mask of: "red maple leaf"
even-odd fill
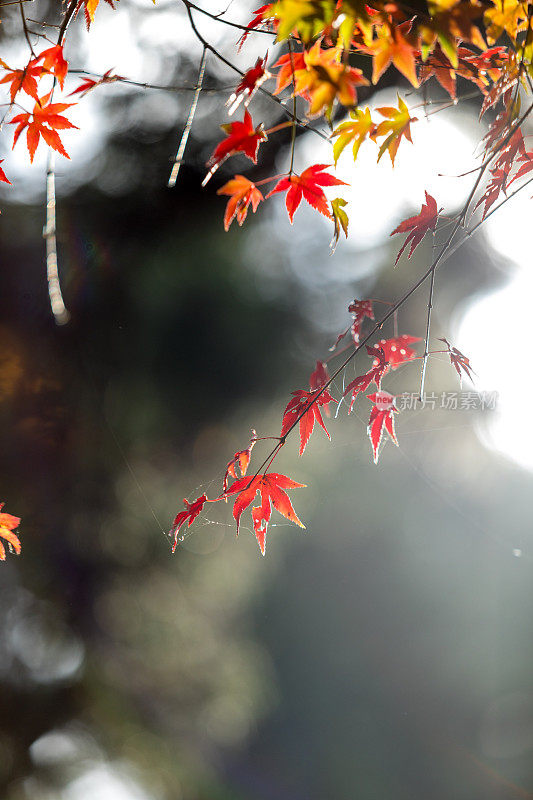
[[[367,396],[374,404],[369,421],[367,431],[371,441],[373,451],[374,463],[377,464],[379,456],[379,447],[382,440],[384,430],[386,430],[393,442],[398,445],[394,427],[394,417],[393,415],[396,410],[394,406],[394,396],[384,391],[380,391]]]
[[[276,473],[269,473],[249,478],[244,478],[236,480],[224,496],[238,494],[233,507],[233,516],[237,524],[237,534],[239,533],[240,519],[243,512],[253,501],[257,492],[260,492],[261,500],[261,506],[252,508],[252,519],[255,534],[263,555],[265,554],[266,534],[269,521],[271,516],[272,506],[287,519],[303,528],[305,527],[296,514],[288,496],[284,490],[292,488],[304,488],[304,484],[298,483],[283,475]]]
[[[269,3],[262,6],[254,11],[254,16],[247,26],[247,30],[243,34],[239,40],[238,45],[238,50],[239,52],[250,33],[264,22],[268,22],[272,19],[269,15],[270,10],[273,8],[274,3]]]
[[[3,169],[0,166],[0,181],[5,183],[12,184],[11,183],[8,179]],[[4,159],[0,159],[0,164],[3,163]]]
[[[309,167],[299,175],[293,174],[281,179],[273,190],[268,194],[267,198],[279,192],[287,191],[286,200],[286,205],[290,222],[293,223],[293,216],[300,204],[303,197],[311,206],[330,219],[332,218],[330,213],[326,196],[320,187],[324,187],[348,184],[323,171],[330,165],[317,164]]]
[[[510,174],[513,168],[515,160],[522,161],[528,157],[526,151],[522,133],[520,127],[516,129],[506,142],[504,137],[509,136],[509,129],[507,115],[503,114],[498,116],[493,124],[493,127],[485,137],[487,144],[487,152],[492,145],[493,152],[497,150],[500,142],[504,142],[490,171],[492,178],[487,185],[485,191],[476,204],[475,210],[484,202],[482,220],[486,216],[490,208],[496,201],[502,192],[505,194],[508,186]],[[526,170],[521,174],[525,174]]]
[[[324,361],[316,361],[316,367],[309,377],[309,387],[312,392],[315,392],[323,387],[329,380],[329,374],[328,369]],[[329,401],[322,404],[324,407],[324,412],[327,418],[330,414],[329,407]]]
[[[38,92],[37,79],[43,74],[43,67],[32,60],[22,69],[17,69],[13,70],[4,62],[0,58],[0,65],[9,72],[0,79],[0,84],[7,83],[11,83],[10,92],[10,97],[12,104],[18,92],[22,91],[36,100],[38,100]]]
[[[45,50],[36,57],[32,63],[38,64],[42,59],[42,70],[47,73],[52,73],[58,81],[63,90],[64,81],[68,71],[68,63],[63,54],[63,47],[60,45],[55,45]]]
[[[336,402],[326,389],[320,394],[316,391],[298,390],[292,393],[293,397],[285,408],[280,437],[284,437],[299,418],[300,442],[299,455],[302,455],[313,431],[316,422],[321,426],[327,436],[331,439],[321,415],[320,406],[327,405],[331,402]]]
[[[311,392],[314,392],[322,388],[330,379],[326,363],[317,360],[315,370],[310,374],[309,383]],[[330,417],[329,403],[330,402],[322,403],[326,416]]]
[[[352,323],[348,328],[339,334],[336,341],[333,346],[329,348],[330,352],[335,350],[342,339],[350,332],[355,345],[359,344],[361,328],[365,318],[374,319],[373,305],[373,301],[369,300],[359,300],[355,299],[348,307],[348,312],[352,313]]]
[[[484,219],[492,205],[496,202],[502,191],[505,193],[505,191],[509,177],[508,171],[501,169],[491,169],[490,171],[492,178],[487,185],[485,191],[478,201],[474,210],[484,203],[484,207],[482,217]]]
[[[353,321],[350,327],[351,334],[355,345],[359,344],[361,328],[365,318],[374,319],[373,304],[371,300],[355,300],[349,305],[348,310],[353,315]]]
[[[67,158],[70,158],[63,146],[57,130],[76,128],[68,119],[59,113],[75,104],[57,103],[49,103],[50,94],[39,99],[31,113],[22,113],[10,119],[10,124],[17,124],[14,135],[13,148],[24,129],[27,129],[27,145],[30,157],[32,163],[41,135],[49,146]]]
[[[403,334],[400,336],[388,339],[382,339],[377,342],[375,346],[382,349],[386,359],[393,370],[397,369],[400,365],[415,358],[417,353],[410,345],[421,340],[419,337]],[[376,359],[375,365],[378,363]]]
[[[249,446],[244,450],[239,451],[235,453],[233,459],[229,461],[227,465],[223,482],[223,491],[226,492],[228,487],[228,480],[230,476],[236,479],[240,476],[237,475],[236,469],[238,468],[241,477],[245,477],[249,464],[252,450],[256,440],[257,435],[255,430],[252,429],[252,437]]]
[[[366,390],[373,381],[379,390],[381,385],[381,381],[383,377],[389,369],[389,364],[381,347],[372,347],[366,346],[367,354],[374,358],[373,367],[366,373],[355,378],[345,389],[343,396],[345,396],[351,391],[352,395],[348,414],[352,412],[353,406],[358,394]]]
[[[311,391],[315,391],[321,388],[329,381],[329,375],[326,363],[317,360],[315,370],[310,374],[309,383]]]
[[[526,154],[524,139],[520,128],[517,128],[499,152],[497,158],[494,163],[495,169],[502,169],[508,173],[511,171],[514,162],[518,155],[522,156]]]
[[[260,202],[264,199],[262,194],[255,184],[245,177],[241,175],[237,175],[217,190],[217,194],[230,196],[226,208],[224,218],[224,227],[227,232],[233,220],[237,217],[237,222],[241,226],[246,218],[249,206],[251,205],[254,214]]]
[[[237,121],[220,126],[228,136],[218,144],[208,164],[211,168],[202,183],[204,187],[214,173],[225,160],[230,156],[240,152],[247,156],[253,163],[257,163],[257,152],[261,141],[265,141],[267,137],[261,123],[256,130],[254,127],[251,116],[247,110],[245,110],[243,122]]]
[[[174,552],[180,540],[179,533],[180,529],[188,519],[188,527],[190,527],[195,518],[200,514],[205,503],[209,502],[205,493],[191,503],[184,499],[185,510],[178,513],[174,520],[170,532],[170,536],[174,535],[174,542],[172,546],[172,552]]]
[[[465,47],[457,47],[457,67],[453,67],[448,57],[443,51],[438,42],[434,49],[424,62],[420,63],[420,83],[426,82],[433,74],[452,99],[456,99],[456,77],[460,76],[471,81],[484,93],[486,82],[482,76],[487,71],[490,75],[493,70],[499,73],[503,64],[508,58],[503,47],[493,48],[479,55]]]
[[[123,80],[122,76],[118,75],[113,75],[111,69],[108,69],[101,78],[98,79],[84,78],[81,83],[69,96],[76,94],[83,96],[96,87],[103,84],[110,83]]]
[[[521,178],[533,170],[533,151],[529,151],[519,156],[517,159],[518,162],[523,162],[519,169],[515,175],[509,183],[509,185],[516,180]]]
[[[438,219],[438,211],[435,199],[425,191],[426,203],[422,205],[420,214],[411,217],[403,221],[391,234],[391,236],[397,233],[410,232],[401,248],[396,259],[395,264],[397,264],[399,259],[410,241],[411,247],[408,256],[410,258],[415,249],[422,240],[427,232],[435,229]]]
[[[0,503],[0,537],[7,541],[13,548],[17,554],[20,554],[21,546],[18,536],[13,531],[19,526],[21,519],[1,511],[5,503]],[[5,560],[6,556],[4,545],[0,541],[0,560]]]
[[[259,57],[254,67],[250,68],[243,76],[241,81],[226,103],[229,107],[228,114],[230,116],[235,112],[240,104],[244,101],[244,107],[246,108],[255,93],[262,83],[271,76],[265,69],[267,57],[266,56],[262,59]]]
[[[441,341],[446,345],[448,354],[449,354],[451,363],[455,368],[459,376],[461,383],[462,379],[463,371],[473,383],[473,379],[471,374],[473,371],[469,359],[459,350],[451,345],[446,338],[439,338],[439,341]]]

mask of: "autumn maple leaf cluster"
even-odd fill
[[[388,151],[393,166],[403,141],[412,142],[412,125],[419,120],[399,94],[396,106],[381,106],[374,110],[358,105],[358,89],[378,83],[384,74],[393,66],[414,89],[434,77],[453,102],[457,102],[457,78],[470,82],[480,92],[482,116],[499,104],[502,108],[484,140],[484,156],[494,160],[488,171],[489,180],[475,207],[482,205],[484,215],[514,180],[519,180],[532,170],[533,154],[525,150],[520,130],[511,131],[518,120],[517,88],[529,90],[527,73],[533,54],[530,4],[514,0],[482,4],[474,0],[430,0],[427,13],[417,13],[400,2],[354,3],[350,0],[314,3],[297,0],[280,0],[257,8],[239,44],[239,50],[257,29],[275,34],[277,43],[287,43],[287,49],[267,66],[268,53],[246,72],[228,102],[232,114],[242,101],[247,107],[258,89],[275,80],[274,96],[292,95],[307,103],[307,121],[322,117],[331,124],[335,110],[345,108],[349,117],[330,130],[334,166],[349,145],[354,161],[366,140],[378,143],[377,161]],[[344,198],[329,199],[321,187],[342,186],[343,181],[324,171],[327,165],[312,165],[297,175],[292,168],[295,139],[292,135],[290,170],[266,196],[257,187],[275,179],[250,180],[244,195],[241,174],[217,191],[230,197],[224,220],[226,230],[235,218],[242,226],[249,206],[255,212],[263,200],[284,191],[290,223],[302,198],[334,223],[333,245],[337,243],[341,232],[348,232],[348,213]],[[243,122],[222,126],[227,136],[215,149],[204,184],[229,156],[243,154],[256,164],[260,145],[273,133],[297,123],[296,119],[268,130],[254,123],[247,109]],[[427,204],[411,230],[406,220],[396,232],[410,232],[406,243],[411,245],[410,254],[427,231],[434,231],[438,215],[435,201],[427,195]],[[356,57],[370,64],[367,73],[349,62]]]
[[[238,75],[220,111],[222,135],[206,164],[204,187],[235,163],[239,171],[227,173],[215,191],[226,200],[223,226],[243,225],[250,209],[254,214],[282,194],[291,225],[303,201],[333,225],[331,250],[349,230],[349,205],[340,188],[348,185],[337,171],[348,158],[357,163],[362,148],[394,166],[406,147],[410,147],[423,118],[459,103],[464,85],[478,97],[482,131],[474,185],[464,209],[441,224],[441,207],[428,191],[418,213],[401,221],[390,235],[404,235],[395,264],[407,250],[408,260],[422,243],[429,254],[436,247],[438,252],[412,290],[379,317],[374,299],[354,299],[348,307],[349,318],[325,361],[319,359],[307,385],[294,389],[282,415],[277,437],[258,437],[254,431],[248,446],[228,460],[217,496],[185,500],[171,527],[174,550],[187,531],[212,503],[233,501],[233,516],[239,531],[243,514],[250,510],[252,528],[263,554],[273,510],[302,528],[287,492],[303,485],[270,468],[293,431],[299,432],[299,453],[303,456],[314,432],[320,428],[329,439],[330,409],[346,405],[349,413],[369,400],[368,433],[375,464],[387,439],[397,445],[395,397],[382,386],[390,373],[421,358],[424,377],[427,358],[435,352],[446,353],[460,378],[474,374],[467,356],[443,338],[444,350],[429,351],[430,315],[435,270],[462,233],[467,237],[508,198],[533,179],[533,153],[521,128],[533,109],[533,3],[529,0],[427,0],[427,7],[415,9],[399,0],[276,0],[257,9],[246,27],[183,0],[190,28],[203,50],[197,83],[169,182],[172,187],[184,157],[208,60],[217,59]],[[13,127],[13,147],[24,138],[31,163],[41,144],[68,158],[62,137],[77,126],[69,119],[74,103],[56,95],[73,79],[62,48],[69,24],[83,15],[88,28],[93,24],[100,0],[71,0],[64,8],[55,43],[31,32],[21,13],[28,52],[21,64],[10,66],[0,58],[0,86],[4,86],[8,100],[4,119]],[[383,324],[427,277],[432,282],[423,350],[420,337],[405,332],[383,339]],[[251,36],[268,43],[243,71],[202,36],[195,21],[201,13],[231,31],[245,27],[234,49],[244,55]],[[313,131],[330,149],[330,155],[297,171],[295,155],[302,131]],[[69,94],[81,102],[88,93],[111,83],[129,80],[108,70],[100,77],[87,72]],[[391,105],[372,106],[370,95],[386,74],[389,85],[392,69],[400,89]],[[272,138],[287,149],[278,174],[266,176],[262,156]],[[270,128],[260,117],[258,94],[268,98],[280,117]],[[276,445],[254,471],[249,468],[257,443],[273,439]],[[415,93],[431,80],[450,97],[444,101],[428,100],[426,90]],[[1,514],[5,521],[0,534],[17,549],[13,516]],[[348,377],[347,368],[358,354],[368,362]],[[329,362],[343,353],[345,359],[329,374]],[[9,184],[7,173],[0,166],[0,181]],[[342,390],[334,381],[342,373]],[[365,184],[356,187],[364,197]]]
[[[254,429],[248,447],[235,453],[226,466],[220,494],[212,499],[203,494],[191,502],[184,500],[185,508],[176,515],[170,531],[173,551],[186,536],[185,531],[204,510],[205,505],[233,499],[233,516],[239,533],[242,515],[258,497],[258,505],[251,507],[251,524],[262,554],[265,554],[267,532],[273,509],[298,526],[305,527],[294,511],[286,490],[304,486],[284,475],[267,471],[293,430],[299,429],[299,456],[303,455],[314,431],[319,427],[331,439],[323,414],[330,417],[330,406],[338,403],[329,390],[340,369],[330,376],[326,361],[317,361],[315,368],[309,377],[309,387],[295,390],[285,408],[278,437],[258,437]],[[400,334],[387,339],[382,338],[365,347],[369,361],[366,371],[356,377],[345,386],[341,400],[350,397],[348,413],[351,413],[357,400],[374,385],[375,391],[366,395],[372,405],[367,426],[374,462],[378,463],[381,448],[385,437],[398,446],[395,429],[396,397],[383,389],[382,382],[388,373],[419,358],[414,345],[421,341],[419,337],[407,334]],[[338,337],[330,352],[334,352],[350,333],[349,347],[354,356],[362,346],[360,339],[365,320],[374,321],[374,300],[355,300],[347,307],[353,321]],[[248,475],[252,452],[256,443],[273,439],[277,442],[273,449],[253,475]],[[444,339],[451,362],[460,376],[464,373],[471,379],[472,369],[468,358]],[[427,227],[428,215],[424,205],[418,224],[416,216],[406,221],[405,231]]]
[[[412,142],[413,126],[419,121],[399,93],[396,105],[371,107],[359,105],[359,93],[380,82],[385,73],[394,68],[414,91],[433,77],[456,103],[458,78],[471,83],[481,97],[481,116],[496,113],[483,140],[483,178],[474,208],[482,207],[484,217],[499,198],[505,198],[509,185],[528,176],[532,169],[533,152],[526,149],[520,127],[520,92],[530,92],[533,48],[531,2],[519,0],[428,0],[427,10],[416,11],[399,1],[375,0],[367,4],[350,0],[277,0],[257,8],[235,47],[244,53],[251,35],[270,33],[274,43],[245,70],[233,69],[241,74],[225,105],[230,117],[242,108],[244,117],[222,124],[224,137],[213,150],[203,182],[204,186],[227,160],[236,156],[257,164],[262,146],[272,134],[290,138],[290,162],[285,174],[254,180],[241,171],[216,190],[228,197],[224,225],[227,231],[234,220],[243,225],[250,207],[254,213],[267,199],[284,192],[290,223],[303,200],[333,223],[333,249],[342,233],[348,236],[349,212],[345,198],[329,196],[329,189],[347,184],[331,172],[349,145],[354,161],[366,141],[377,143],[377,161],[388,151],[393,167],[402,143]],[[13,146],[24,132],[31,162],[41,141],[68,158],[60,133],[76,127],[64,113],[75,104],[53,100],[56,83],[62,90],[69,71],[62,47],[69,22],[83,11],[88,28],[94,22],[99,0],[70,1],[56,43],[37,52],[30,44],[31,56],[24,65],[12,67],[0,58],[0,84],[8,85],[11,105],[23,106],[7,120],[15,126]],[[300,172],[293,170],[297,127],[316,127],[322,120],[330,126],[324,137],[332,139],[332,164],[311,164]],[[294,102],[286,120],[269,129],[248,110],[260,91],[285,106],[291,95]],[[426,231],[434,231],[438,214],[433,200],[428,200],[414,229],[407,229],[407,220],[397,231],[407,233],[412,252]],[[82,98],[97,87],[127,79],[108,70],[100,77],[85,76],[71,94]],[[234,66],[198,33],[190,5],[186,3],[192,30],[211,56]],[[305,105],[305,118],[295,115],[297,98]],[[342,109],[349,116],[333,126]],[[27,97],[34,101],[33,108],[24,108]],[[221,15],[220,24],[234,24]],[[275,182],[266,192],[259,187]],[[25,22],[26,40],[31,41]]]

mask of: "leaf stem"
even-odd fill
[[[289,179],[292,177],[293,171],[295,151],[296,131],[296,96],[295,79],[293,55],[293,50],[291,42],[289,38],[288,45],[292,76],[293,96],[293,117],[291,135],[291,152],[290,156]]]

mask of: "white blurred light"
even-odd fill
[[[533,431],[528,422],[528,399],[533,389],[533,375],[528,366],[528,343],[530,335],[531,301],[533,294],[533,277],[528,239],[532,208],[529,188],[523,194],[517,194],[486,222],[487,238],[494,249],[517,264],[518,269],[512,281],[500,290],[478,301],[467,314],[460,329],[458,338],[459,346],[471,359],[479,378],[475,383],[482,389],[499,391],[497,413],[479,432],[488,446],[499,451],[529,469],[533,469]]]
[[[87,800],[93,798],[100,800],[154,800],[154,796],[146,794],[132,778],[122,768],[100,765],[95,766],[71,782],[61,795],[61,800]]]
[[[406,208],[419,209],[425,200],[425,190],[434,196],[439,207],[444,207],[448,213],[457,209],[464,200],[470,187],[467,180],[455,176],[471,168],[476,140],[467,133],[462,112],[455,108],[426,118],[421,115],[418,121],[411,125],[413,144],[403,140],[393,167],[387,152],[377,164],[378,147],[370,141],[364,143],[354,164],[350,145],[345,149],[339,160],[336,175],[350,184],[346,187],[335,187],[330,192],[341,194],[350,204],[346,207],[350,217],[350,233],[347,245],[359,250],[377,246],[387,239],[397,223],[404,217]],[[299,166],[303,168],[317,162],[332,163],[330,144],[319,142],[318,137],[307,134],[298,157]],[[398,105],[396,93],[388,89],[376,94],[370,106],[371,110],[384,106]],[[423,112],[414,109],[413,115]],[[379,119],[377,112],[373,117]]]

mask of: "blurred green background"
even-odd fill
[[[229,172],[201,191],[203,165],[218,136],[222,95],[207,95],[175,191],[163,188],[188,103],[182,97],[174,124],[150,127],[123,119],[142,95],[117,92],[104,99],[100,112],[110,125],[87,176],[59,182],[58,232],[64,291],[73,321],[61,329],[51,321],[44,274],[40,188],[28,178],[27,193],[2,202],[0,361],[1,498],[8,512],[20,515],[23,552],[0,566],[0,798],[8,800],[488,800],[533,797],[533,656],[530,474],[482,446],[474,430],[476,412],[404,411],[396,421],[400,448],[386,445],[375,468],[366,434],[367,400],[328,423],[333,441],[315,432],[303,459],[298,459],[296,438],[288,442],[275,468],[310,487],[291,494],[306,531],[273,519],[264,560],[247,525],[236,540],[230,505],[204,515],[173,557],[159,522],[166,531],[185,497],[218,493],[227,460],[248,442],[250,429],[272,436],[291,391],[306,385],[309,373],[349,319],[345,309],[354,296],[393,300],[420,273],[431,248],[392,271],[397,245],[386,240],[359,253],[341,244],[333,259],[313,214],[301,209],[291,230],[279,207],[223,233],[223,200],[214,194]],[[495,260],[481,237],[467,246],[439,274],[434,336],[451,335],[471,299],[505,282],[513,268]],[[421,293],[399,314],[400,331],[422,335],[427,298]],[[444,359],[430,365],[430,391],[458,390],[455,374]],[[384,388],[394,392],[417,391],[419,362],[391,375]],[[195,61],[182,56],[174,73],[194,83]],[[264,174],[275,172],[276,143],[264,146]],[[206,85],[216,91],[225,81],[213,72]],[[339,399],[343,383],[337,380],[331,393]],[[314,263],[304,249],[312,239]]]

